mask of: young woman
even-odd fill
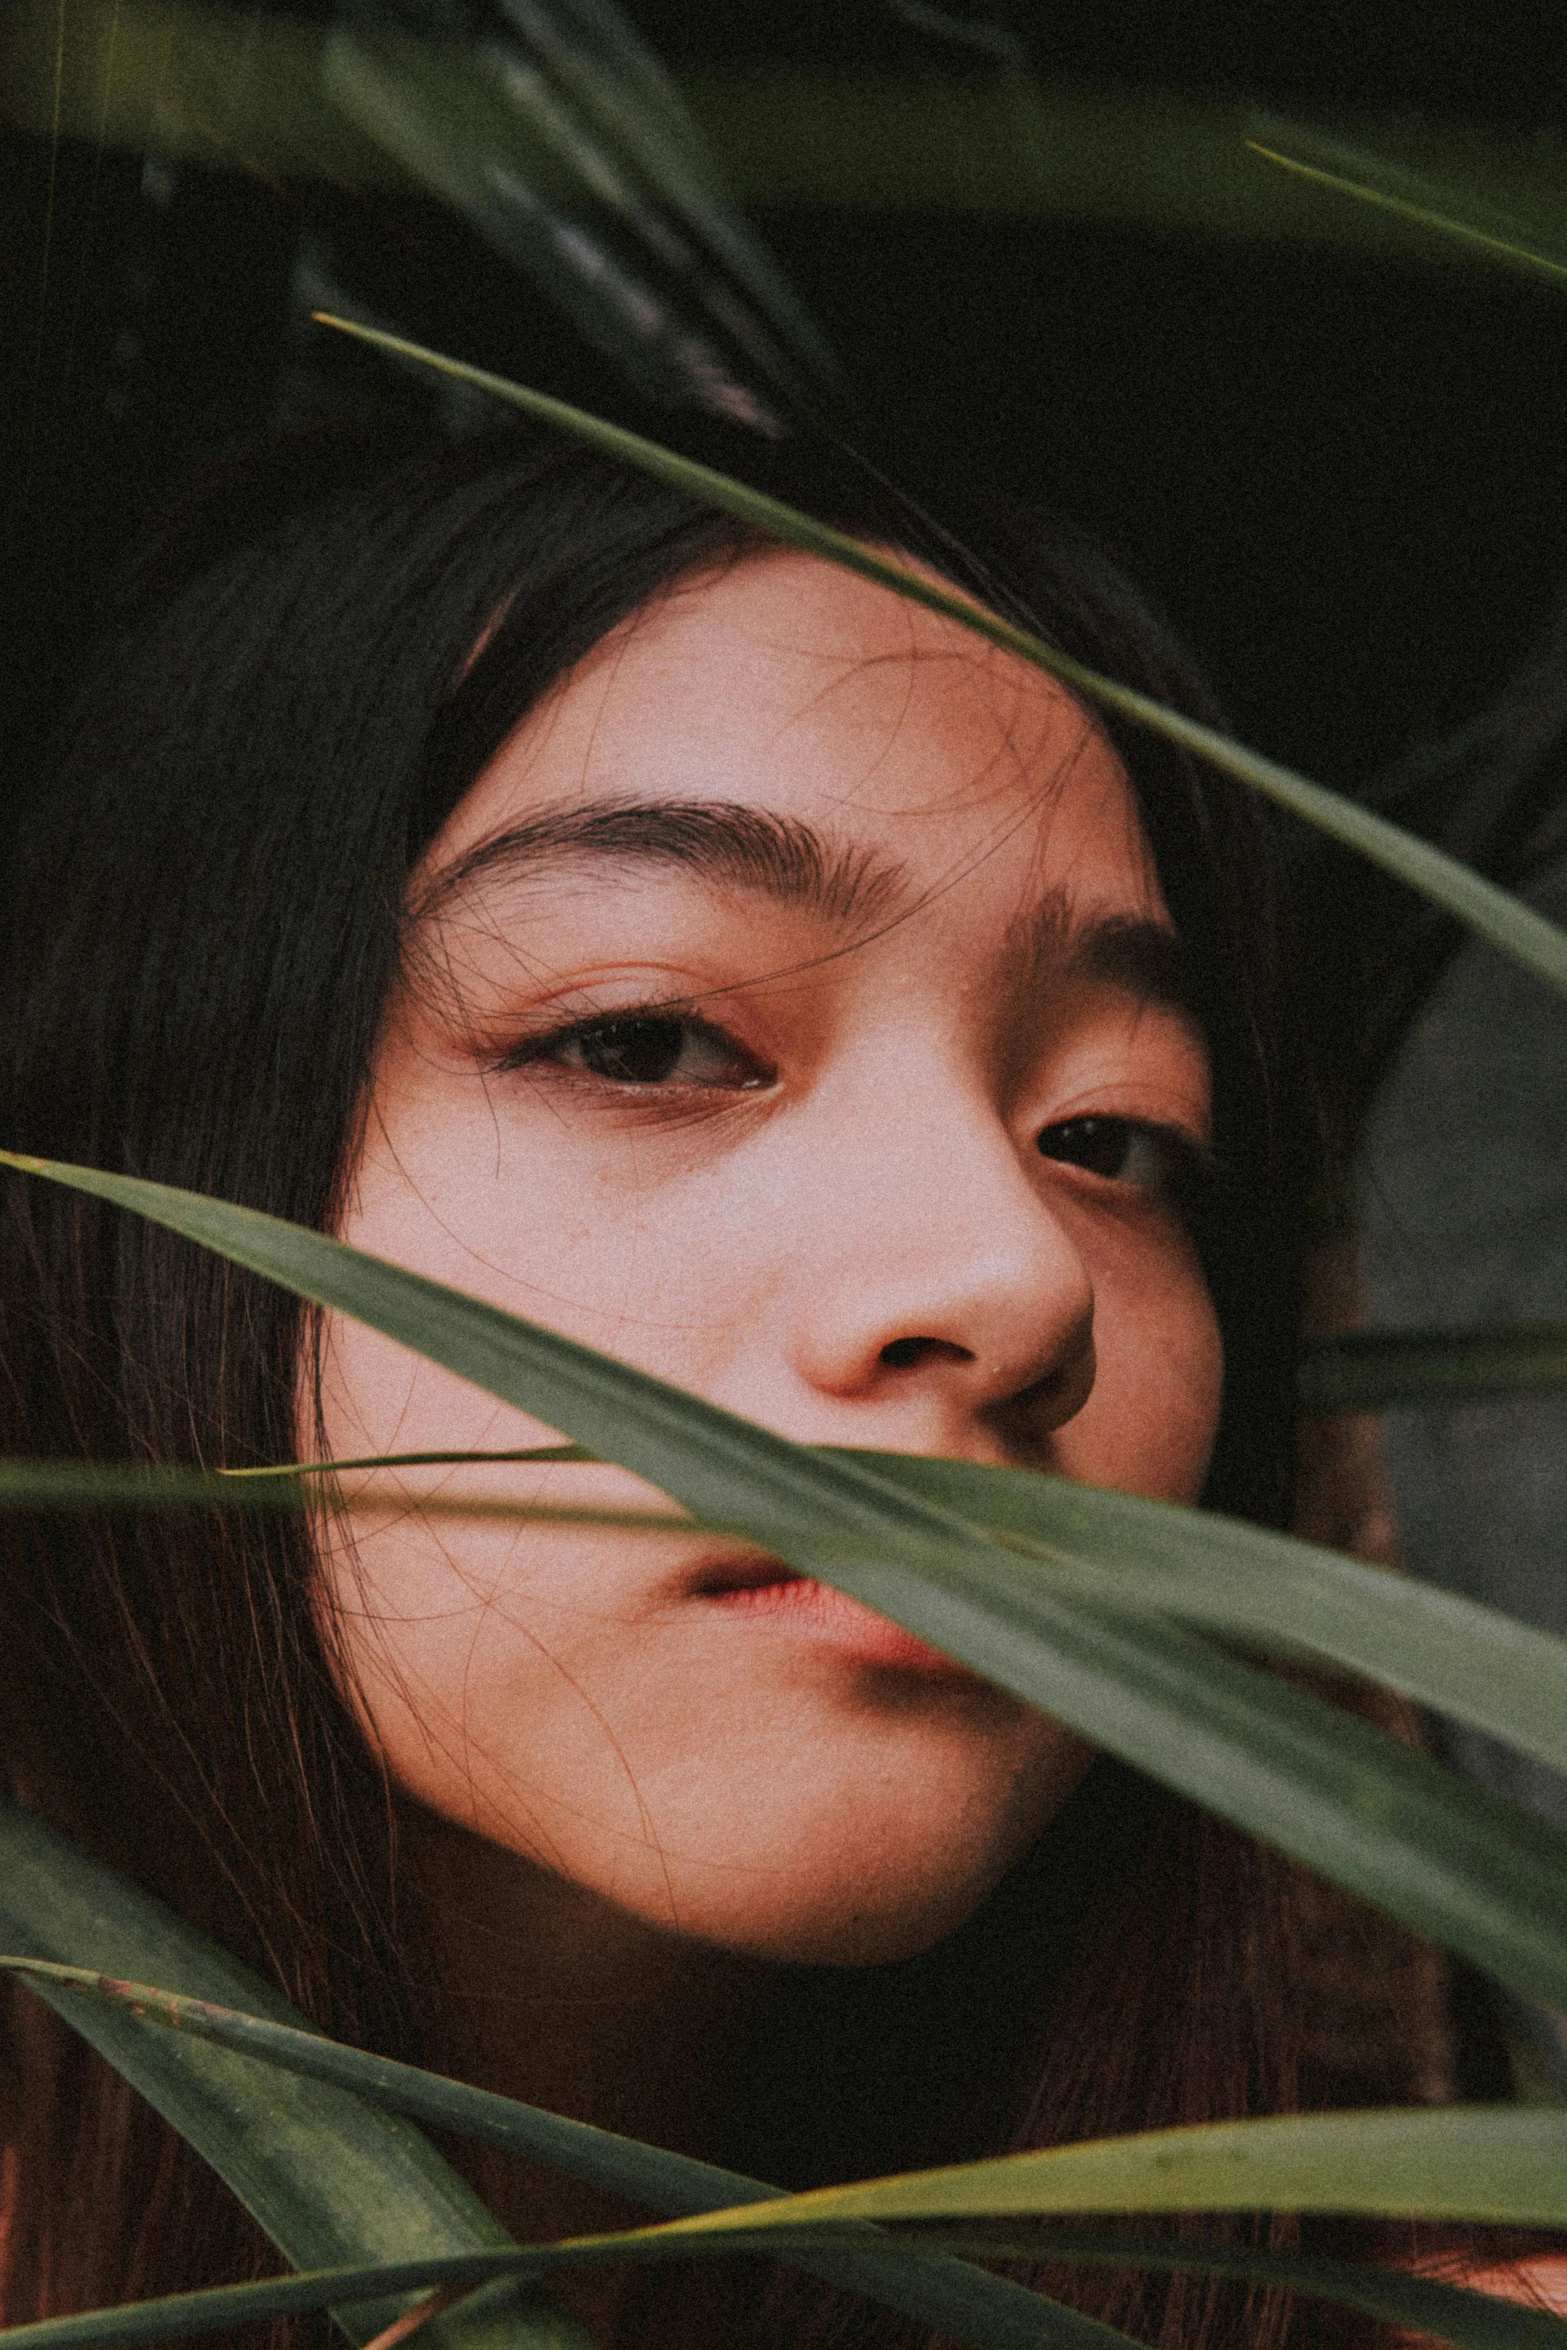
[[[1288,1508],[1294,1315],[1306,1133],[1265,843],[1240,791],[1149,740],[1125,741],[1050,681],[881,589],[775,548],[596,458],[523,436],[456,451],[286,505],[188,521],[107,631],[26,826],[13,882],[2,1130],[11,1146],[185,1184],[320,1226],[572,1334],[797,1438],[1010,1462],[1279,1521]],[[732,1545],[421,1517],[414,1472],[401,1510],[332,1526],[218,1516],[1,1521],[7,1785],[275,1979],[323,2028],[792,2185],[1171,2121],[1422,2092],[1432,2051],[1389,2015],[1333,2065],[1303,2045],[1302,1884],[1283,1864],[848,1602]],[[37,1184],[7,1183],[4,1202],[4,1449],[216,1464],[549,1442],[552,1432],[148,1226]],[[243,2273],[266,2255],[202,2166],[21,1991],[11,2009],[6,2308],[16,2318]],[[835,516],[981,588],[1077,655],[1190,709],[1205,705],[1157,627],[1106,566],[1062,537],[995,528],[979,564],[820,490]],[[908,2324],[780,2276],[711,2270],[565,2287],[604,2344],[909,2343]],[[1159,2343],[1281,2342],[1300,2320],[1280,2296],[1090,2270],[1049,2287]],[[456,2150],[508,2226],[531,2237],[630,2217],[564,2182]],[[506,1492],[619,1502],[640,1490],[616,1471],[507,1472]]]

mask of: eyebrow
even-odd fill
[[[862,846],[837,842],[804,820],[742,802],[600,799],[545,811],[478,844],[432,876],[416,909],[422,921],[438,917],[453,901],[481,882],[525,878],[543,866],[592,861],[692,872],[707,882],[760,892],[779,903],[839,922],[888,920],[917,906],[905,867]],[[1014,932],[1014,949],[1025,971],[1056,979],[1112,987],[1139,1002],[1195,1017],[1194,998],[1181,941],[1167,924],[1139,915],[1084,916],[1065,889],[1050,889]]]
[[[1147,917],[1114,916],[1074,925],[1066,940],[1065,969],[1070,977],[1117,989],[1145,1005],[1174,1011],[1196,1020],[1197,1004],[1183,943],[1172,927]]]
[[[691,871],[708,881],[761,892],[777,901],[842,923],[888,915],[909,885],[904,867],[861,846],[836,843],[805,821],[748,804],[702,801],[622,801],[605,799],[542,813],[483,842],[432,876],[417,910],[427,920],[481,880],[519,878],[542,865],[594,860]]]

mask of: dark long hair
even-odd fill
[[[458,799],[538,697],[614,626],[680,578],[748,552],[746,532],[660,486],[547,438],[520,434],[385,468],[384,454],[295,453],[209,491],[149,553],[97,646],[24,825],[10,891],[0,1132],[12,1148],[125,1170],[330,1228],[399,947],[408,873]],[[273,1978],[325,2030],[418,2056],[401,1995],[416,1927],[402,1912],[388,1792],[347,1710],[310,1606],[314,1561],[301,1520],[119,1514],[96,1519],[0,1518],[3,1784]],[[1292,2036],[1289,1870],[1239,1836],[1125,1772],[1099,1764],[1044,1865],[1035,1857],[942,1952],[866,1977],[802,1975],[788,1991],[812,2011],[816,2074],[736,2126],[750,2163],[800,2178],[1145,2124],[1288,2107],[1303,2094]],[[306,1315],[291,1297],[145,1223],[37,1183],[7,1179],[0,1222],[0,1452],[240,1465],[292,1458]],[[1279,909],[1259,820],[1239,789],[1147,738],[1122,743],[1213,1049],[1224,1195],[1202,1243],[1225,1338],[1229,1376],[1210,1499],[1276,1523],[1288,1501],[1297,1250],[1307,1152]],[[17,2156],[4,2305],[17,2319],[254,2271],[265,2249],[201,2164],[84,2049],[18,1992],[8,2042],[8,2130]],[[1208,714],[1181,655],[1108,565],[1063,532],[986,524],[972,565],[881,506],[833,491],[815,502],[1004,599],[1062,647],[1148,691]],[[1071,2296],[1157,2340],[1281,2339],[1285,2304],[1087,2272]],[[740,2280],[717,2323],[725,2341],[909,2339],[905,2329]],[[649,2294],[640,2338],[663,2338],[669,2303]],[[1062,1867],[1082,1896],[1058,1916]],[[695,2296],[671,2338],[695,2341]]]

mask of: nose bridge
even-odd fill
[[[1093,1288],[1089,1268],[1042,1186],[1033,1182],[999,1108],[972,1072],[961,1077],[929,1055],[918,1072],[905,1072],[878,1090],[874,1112],[855,1119],[856,1142],[826,1179],[832,1230],[825,1262],[801,1299],[806,1322],[818,1335],[809,1350],[841,1382],[864,1379],[887,1346],[914,1340],[936,1341],[949,1363],[956,1355],[973,1364],[967,1378],[1016,1391],[1085,1351],[1092,1336]]]
[[[905,1095],[892,1106],[900,1129],[881,1180],[874,1185],[880,1214],[888,1219],[889,1257],[907,1248],[911,1262],[960,1285],[977,1285],[1026,1275],[1054,1231],[1054,1220],[1019,1162],[1016,1145],[995,1110],[968,1091],[960,1097],[949,1084],[920,1099]]]

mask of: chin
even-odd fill
[[[928,1873],[929,1853],[905,1873],[889,1868],[873,1883],[862,1869],[840,1887],[821,1875],[802,1891],[797,1905],[783,1900],[743,1915],[699,1917],[694,1908],[680,1920],[684,1933],[771,1964],[865,1969],[911,1959],[936,1946],[967,1923],[1033,1841],[1032,1836],[980,1869],[959,1866],[932,1881]]]
[[[679,1932],[773,1964],[855,1968],[882,1966],[917,1957],[963,1927],[1058,1814],[1087,1769],[1091,1750],[1075,1738],[1058,1746],[1022,1800],[988,1816],[944,1817],[938,1799],[918,1814],[864,1822],[860,1833],[846,1838],[799,1836],[786,1867],[763,1871],[739,1867],[729,1878],[696,1872],[674,1886]]]
[[[743,1953],[774,1964],[849,1969],[878,1967],[916,1958],[959,1930],[982,1904],[1000,1877],[931,1899],[855,1906],[832,1916],[805,1916],[754,1927],[751,1935],[730,1945]]]

